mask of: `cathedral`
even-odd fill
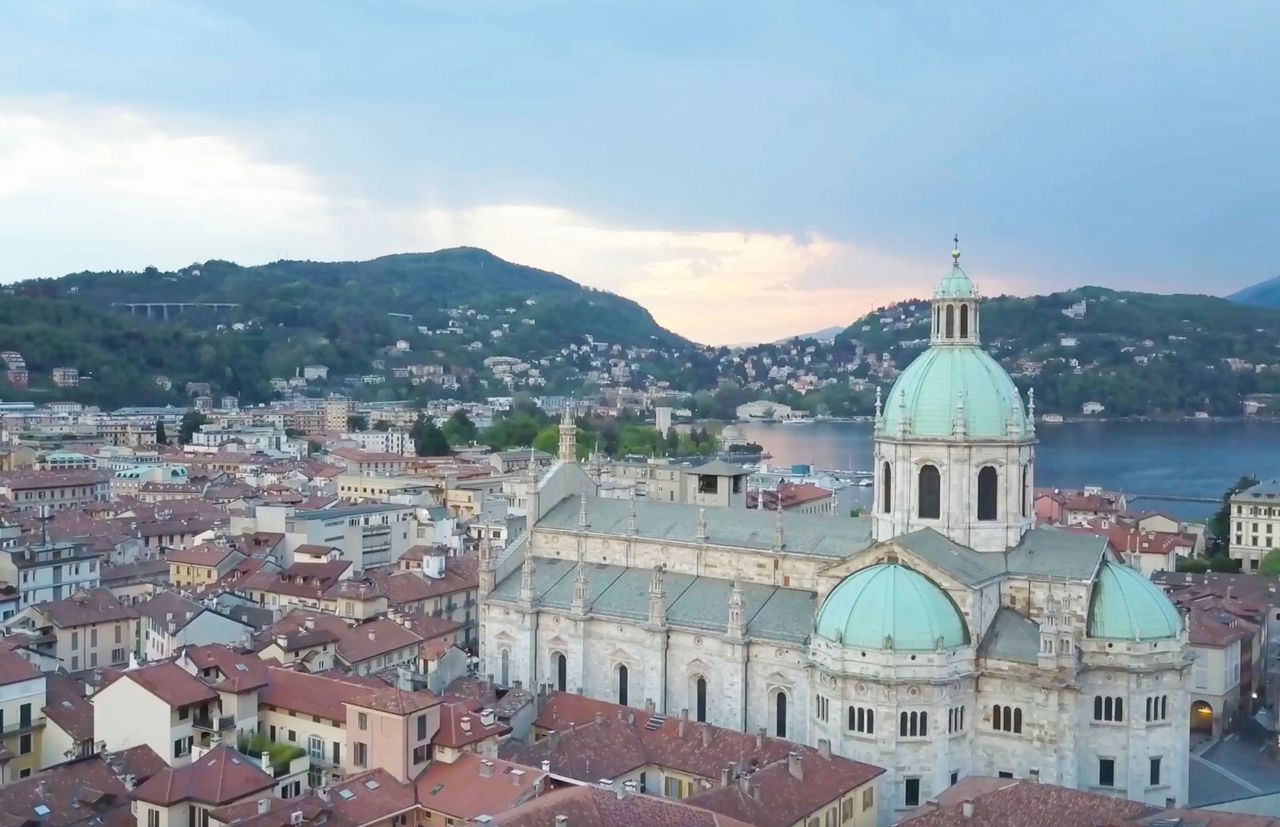
[[[886,769],[879,797],[881,823],[888,823],[970,774],[1032,779],[1164,806],[1186,803],[1189,757],[1187,636],[1182,618],[1160,589],[1107,553],[1104,539],[1035,526],[1032,506],[1035,470],[1034,395],[1024,401],[1008,374],[981,347],[980,300],[956,252],[932,299],[930,347],[906,368],[875,407],[873,513],[851,518],[596,497],[595,480],[575,462],[572,420],[562,423],[560,460],[529,485],[527,530],[507,547],[481,549],[481,668],[501,684],[562,690],[818,746]]]

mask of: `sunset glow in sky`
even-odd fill
[[[1276,164],[1279,5],[1272,3],[1017,3],[649,2],[502,0],[349,3],[157,2],[126,0],[65,5],[18,0],[0,10],[0,281],[96,269],[173,268],[215,257],[251,264],[289,257],[337,261],[468,244],[636,299],[665,326],[702,342],[770,339],[847,323],[873,307],[926,293],[948,266],[951,235],[960,232],[966,267],[985,294],[1046,292],[1086,284],[1161,291],[1226,293],[1280,273],[1280,164]]]

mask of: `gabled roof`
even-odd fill
[[[224,805],[275,787],[274,777],[263,770],[260,763],[225,744],[221,744],[186,766],[164,769],[134,790],[134,798],[167,807],[185,801],[191,801],[213,806]]]
[[[1040,625],[1009,607],[1000,607],[978,648],[978,657],[1036,665],[1038,661],[1040,641]]]
[[[82,693],[82,683],[60,674],[48,674],[46,678],[46,705],[43,710],[47,719],[55,724],[61,729],[74,741],[91,741],[94,735],[94,712],[92,704]]]
[[[17,651],[0,651],[0,687],[41,677],[44,673],[24,658]]]
[[[101,587],[81,590],[67,598],[38,605],[36,609],[53,625],[58,628],[73,628],[86,625],[121,621],[137,618],[137,612],[131,607],[121,602],[109,589]]]
[[[487,759],[472,752],[462,752],[453,763],[436,762],[428,766],[415,781],[418,803],[423,807],[464,821],[482,815],[491,815],[503,812],[535,795],[547,776],[540,770],[496,759]]]
[[[492,823],[498,827],[545,827],[554,823],[557,816],[565,816],[570,827],[615,827],[620,824],[629,827],[755,827],[731,817],[654,795],[627,795],[620,797],[611,791],[589,785],[562,788],[542,795],[503,813],[496,814]]]
[[[119,672],[102,688],[105,689],[121,680],[130,680],[143,688],[172,707],[180,707],[217,699],[218,695],[215,691],[170,660]]]

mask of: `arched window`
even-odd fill
[[[848,709],[848,728],[850,731],[867,734],[874,734],[874,710],[869,708],[850,706]]]
[[[555,657],[556,683],[557,689],[562,692],[567,691],[567,657],[562,653],[558,653]]]
[[[927,716],[927,712],[920,712],[919,731],[919,736],[926,736],[928,728],[927,723],[928,719]]]
[[[882,478],[881,482],[882,492],[882,513],[890,513],[892,509],[892,474],[890,462],[885,461],[882,466]]]
[[[969,315],[969,308],[967,304],[960,307],[960,339],[968,339]]]
[[[977,492],[977,520],[982,521],[989,521],[997,519],[997,503],[998,475],[994,466],[986,466],[979,470]]]
[[[787,698],[784,692],[778,691],[775,696],[775,736],[781,738],[785,738],[787,734]]]
[[[949,340],[954,338],[955,334],[955,309],[953,305],[947,305],[945,312],[945,338]]]
[[[1124,719],[1124,714],[1123,699],[1118,697],[1115,700],[1115,716],[1114,720],[1121,723]]]
[[[920,468],[918,479],[918,516],[922,519],[938,519],[940,515],[940,472],[936,466],[927,464]]]
[[[1103,700],[1101,696],[1095,696],[1094,703],[1094,720],[1103,720]]]
[[[907,712],[904,711],[900,713],[900,737],[906,737],[908,734],[909,716]]]
[[[706,680],[702,677],[698,677],[695,682],[695,702],[696,720],[704,723],[707,719],[707,687]]]
[[[1013,727],[1012,731],[1015,733],[1022,733],[1022,712],[1020,708],[1015,708],[1013,716]]]
[[[628,669],[626,665],[619,665],[617,672],[617,677],[618,683],[617,690],[618,704],[624,706],[628,705]]]
[[[509,651],[504,649],[500,654],[500,685],[505,686],[510,686],[509,659]]]
[[[1024,464],[1021,471],[1021,517],[1028,517],[1028,482],[1029,478],[1028,465]]]
[[[941,333],[941,307],[934,307],[934,329],[933,331],[935,336]]]

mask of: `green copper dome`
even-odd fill
[[[977,297],[977,291],[969,277],[956,262],[951,269],[938,285],[935,291],[935,299],[971,299]]]
[[[1178,636],[1182,628],[1182,620],[1177,610],[1161,589],[1137,571],[1125,565],[1111,561],[1103,561],[1093,588],[1086,634],[1092,638],[1138,641],[1173,638]]]
[[[937,648],[953,648],[966,644],[968,637],[964,620],[950,598],[940,587],[919,573],[897,564],[880,564],[853,573],[840,582],[827,597],[818,613],[816,627],[818,636],[854,648],[907,651],[933,651]]]
[[[955,426],[961,401],[963,405],[964,436],[971,438],[1007,438],[1011,427],[1015,438],[1030,437],[1031,429],[1016,388],[1006,371],[980,347],[972,345],[941,345],[932,347],[915,359],[895,381],[883,406],[883,429],[887,436],[895,436],[904,415],[908,421],[907,436],[943,438],[958,436]]]

